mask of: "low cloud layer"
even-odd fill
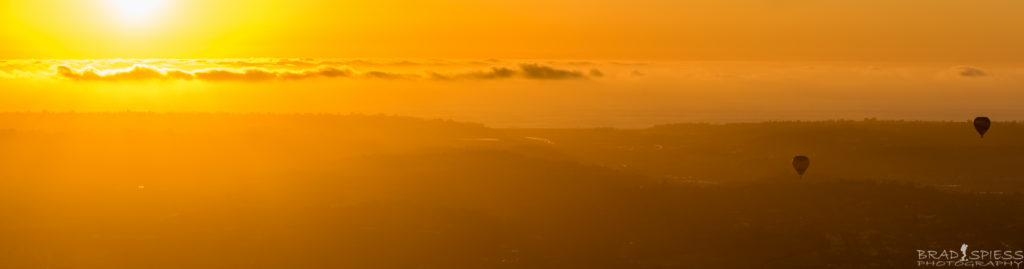
[[[521,78],[539,80],[556,80],[579,79],[588,78],[580,71],[565,70],[537,64],[521,64],[516,68],[498,67],[494,67],[489,70],[462,73],[451,75],[447,75],[435,73],[431,74],[432,78],[445,80],[458,79],[469,79],[488,80],[514,78]],[[592,69],[590,73],[592,77],[600,77],[604,74],[596,69]]]
[[[316,59],[255,59],[109,59],[87,60],[1,60],[0,65],[0,79],[55,79],[67,81],[171,81],[216,82],[259,82],[346,79],[390,81],[464,81],[523,80],[549,81],[592,80],[608,81],[637,80],[719,81],[723,80],[772,81],[819,79],[830,77],[845,79],[850,76],[866,76],[870,79],[881,79],[898,77],[923,79],[956,78],[962,81],[1018,80],[1024,77],[1024,71],[1017,69],[983,68],[969,65],[916,67],[888,65],[855,66],[759,63],[755,64],[707,62],[681,63],[629,63],[613,62],[532,60],[528,61],[506,60],[396,60],[384,61]]]
[[[223,81],[257,81],[280,80],[293,80],[323,77],[349,77],[353,75],[353,71],[331,67],[322,67],[310,70],[294,71],[271,71],[264,69],[243,69],[239,70],[219,69],[205,69],[194,71],[187,71],[176,69],[167,69],[146,65],[136,65],[128,69],[122,69],[102,71],[92,68],[77,70],[66,65],[61,65],[56,67],[57,76],[67,79],[85,81],[130,81],[153,80],[194,80],[218,82]]]
[[[166,62],[148,62],[148,64],[136,64],[126,68],[98,69],[90,65],[80,68],[76,68],[67,64],[56,65],[54,69],[56,77],[78,81],[127,81],[168,80],[222,82],[236,81],[241,82],[281,81],[323,78],[353,78],[391,80],[416,80],[420,79],[443,80],[485,80],[508,79],[557,80],[582,79],[590,77],[600,77],[604,75],[598,69],[590,69],[589,76],[580,71],[560,69],[554,67],[536,64],[520,64],[514,68],[506,67],[492,67],[488,69],[476,71],[441,72],[427,71],[425,75],[415,73],[378,70],[370,70],[358,71],[346,66],[319,65],[311,67],[280,69],[274,69],[247,67],[242,68],[230,67],[215,67],[190,70],[157,66]],[[233,62],[227,66],[238,66],[239,62]],[[301,66],[292,63],[291,67]]]

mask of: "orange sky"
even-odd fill
[[[1024,110],[1016,100],[1024,100],[1024,36],[1016,33],[1024,27],[1024,1],[913,0],[895,1],[749,0],[681,1],[642,0],[490,1],[449,0],[426,1],[359,1],[43,0],[26,1],[0,0],[0,111],[115,111],[271,113],[380,113],[474,121],[500,126],[639,126],[682,121],[757,121],[878,117],[899,119],[962,120],[983,114],[1004,120],[1024,120]]]
[[[233,1],[166,0],[154,10],[127,15],[116,7],[118,0],[1,0],[0,5],[0,58],[203,58],[254,57],[431,58],[523,58],[685,60],[788,60],[955,61],[1024,61],[1024,36],[1015,33],[1024,28],[1023,2],[1007,0],[977,1],[962,0],[840,1],[802,0],[730,0],[700,1],[626,0],[549,1],[543,0],[497,1],[444,0],[432,1],[291,1],[269,0]]]

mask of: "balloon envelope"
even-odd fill
[[[800,155],[802,156],[795,156],[793,159],[793,166],[797,173],[802,176],[809,166],[810,162],[808,157],[804,156]]]
[[[975,128],[983,139],[984,135],[990,127],[991,126],[991,122],[989,118],[987,117],[978,117],[974,119],[973,123]]]

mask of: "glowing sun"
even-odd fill
[[[156,15],[156,14],[164,4],[165,0],[107,0],[108,3],[120,19],[129,22],[136,23],[145,21]]]

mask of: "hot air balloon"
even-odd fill
[[[794,157],[793,160],[792,164],[794,168],[800,176],[802,179],[802,176],[805,172],[809,166],[810,162],[808,157],[800,155]]]
[[[991,122],[989,118],[987,117],[976,117],[973,122],[973,124],[975,128],[983,139],[984,135],[990,127],[991,126]]]

